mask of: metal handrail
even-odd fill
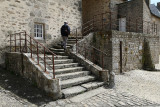
[[[44,61],[44,72],[47,72],[47,67],[48,65],[51,69],[52,67],[53,73],[53,79],[55,79],[55,72],[54,61],[54,57],[57,57],[57,55],[51,51],[42,44],[40,43],[32,37],[25,32],[27,31],[22,31],[24,32],[21,32],[13,34],[10,35],[10,52],[12,52],[11,46],[12,48],[12,42],[16,42],[14,43],[15,51],[16,52],[18,52],[17,49],[18,45],[16,44],[19,43],[19,48],[20,46],[19,52],[23,52],[21,53],[28,53],[28,49],[29,49],[31,54],[31,58],[33,58],[33,54],[34,52],[33,48],[36,48],[36,53],[35,53],[37,56],[37,63],[39,66],[39,60],[42,59],[40,60]],[[50,61],[51,59],[53,66],[54,67],[49,66],[51,65],[46,62],[46,58],[49,58]],[[50,58],[47,56],[46,52],[47,50],[50,54],[51,52],[52,58]],[[39,54],[42,53],[43,55],[43,57],[40,57]],[[39,49],[39,45],[43,50],[43,51]],[[22,50],[22,48],[22,46],[24,43],[24,47],[23,48]],[[23,51],[24,48],[26,50],[25,51],[25,52],[24,51],[24,49]],[[13,37],[13,41],[12,39]]]
[[[107,29],[104,28],[104,27],[106,24],[105,20],[104,22],[104,18],[107,18],[103,16],[107,16],[108,18],[107,25],[108,23],[109,28],[108,30],[112,30],[116,30],[118,29],[113,29],[113,27],[117,27],[119,26],[118,23],[119,19],[113,19],[112,16],[114,12],[104,12],[106,13],[97,14],[92,17],[94,18],[92,18],[88,21],[87,21],[83,24],[82,25],[83,36],[84,36],[90,33],[90,32],[94,32],[91,30],[95,30],[98,24],[98,29],[101,30],[107,30]],[[130,20],[125,22],[128,24],[127,25],[126,27],[128,27],[130,33],[130,28],[134,26],[132,25],[135,25],[135,31],[133,32],[139,32],[139,28],[140,29],[139,27],[138,29],[139,25],[143,27],[142,29],[143,33],[145,33],[145,31],[143,31],[143,28],[147,27],[148,29],[146,33],[148,34],[152,33],[150,34],[154,34],[155,33],[156,35],[158,30],[157,25],[156,23],[153,23],[149,21],[144,20],[140,18],[136,18],[134,21],[129,19],[131,19],[131,18],[124,15],[123,15],[115,13],[116,14],[117,14],[117,16],[122,17],[126,17],[126,18]],[[116,22],[117,20],[117,25],[113,24],[113,22]],[[94,27],[92,28],[94,29],[90,29],[90,26]],[[152,29],[151,33],[150,31],[149,33],[149,29]],[[146,23],[149,25],[144,25]],[[99,25],[100,23],[100,27]]]
[[[83,46],[81,46],[77,45],[76,48],[76,54],[80,54],[80,55],[84,56],[85,60],[89,60],[90,61],[95,65],[98,65],[94,62],[98,62],[96,59],[95,55],[96,55],[95,51],[99,51],[97,53],[100,55],[102,56],[100,56],[102,60],[101,60],[100,64],[101,63],[102,72],[105,68],[104,65],[104,56],[108,56],[108,54],[103,51],[101,51],[101,50],[96,48],[96,47],[90,45],[86,45],[86,43],[84,43]],[[87,58],[87,55],[91,57],[89,58]],[[81,50],[79,50],[80,47]],[[92,52],[93,50],[93,54]]]

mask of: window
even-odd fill
[[[34,29],[34,35],[35,39],[43,39],[44,33],[43,35],[44,30],[43,32],[44,29],[43,24],[36,24],[35,22]]]

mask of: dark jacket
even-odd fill
[[[61,34],[62,36],[66,36],[70,35],[70,27],[66,24],[64,24],[61,28]]]

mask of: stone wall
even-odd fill
[[[112,60],[112,42],[110,41],[111,37],[111,36],[110,32],[104,32],[106,33],[102,32],[95,32],[93,36],[93,41],[91,45],[100,50],[101,51],[96,51],[95,49],[95,58],[97,62],[97,64],[101,66],[101,67],[104,66],[104,68],[110,71],[112,71],[112,62],[111,64]]]
[[[39,41],[46,44],[51,44],[55,43],[61,39],[60,32],[60,28],[63,24],[65,20],[67,20],[71,28],[71,30],[77,27],[81,26],[81,0],[0,0],[0,38],[1,36],[0,43],[0,49],[2,50],[4,49],[8,42],[7,40],[9,39],[7,35],[12,33],[19,32],[25,30],[31,35],[34,36],[34,23],[40,23],[44,24],[44,33],[45,31],[44,39]],[[1,64],[4,61],[0,61]]]
[[[138,33],[131,33],[115,31],[112,31],[112,65],[113,63],[112,69],[115,73],[119,73],[120,71],[120,40],[122,43],[122,71],[124,72],[136,69],[142,69],[142,63],[143,49],[144,39],[146,39],[148,41],[150,49],[151,55],[151,57],[153,64],[157,64],[159,59],[159,49],[158,51],[159,45],[159,36],[155,35],[149,35]]]
[[[112,62],[111,56],[112,58],[112,51],[111,53],[112,47],[112,43],[109,41],[110,37],[110,36],[103,34],[105,33],[99,32],[94,32],[96,33],[91,33],[83,38],[82,40],[78,41],[77,46],[77,53],[85,57],[86,55],[86,59],[91,60],[89,61],[96,63],[94,64],[101,66],[99,67],[104,67],[104,69],[106,69],[110,71],[112,70],[110,69],[112,65],[113,64],[109,62]],[[73,48],[73,52],[76,53],[76,44]],[[99,51],[103,51],[103,53],[101,52]],[[106,53],[108,54],[105,54]]]
[[[99,0],[101,1],[97,0],[82,0],[82,12],[83,10],[82,15],[83,23],[85,23],[90,20],[93,19],[93,16],[98,14],[105,13],[107,11],[109,11],[109,6],[110,0]]]
[[[115,72],[116,74],[120,73],[120,68],[122,68],[122,72],[126,72],[132,70],[138,69],[142,69],[143,64],[143,60],[142,57],[146,54],[143,52],[144,48],[144,41],[147,41],[149,45],[150,50],[147,50],[150,52],[151,60],[153,65],[157,64],[159,60],[159,36],[155,35],[144,34],[140,33],[125,32],[115,31],[110,31],[106,32],[96,32],[94,33],[92,38],[87,40],[86,42],[107,54],[105,55],[104,56],[104,66],[107,70]],[[101,66],[102,66],[102,54],[99,52],[95,52],[96,58],[98,59],[96,63],[97,64]],[[122,66],[120,66],[120,41],[122,44],[122,51],[121,49],[122,55]],[[92,51],[90,49],[89,53],[90,53],[93,55]],[[91,62],[92,61],[92,57],[90,57]],[[80,44],[84,44],[83,42]]]
[[[123,2],[125,3],[118,4],[118,18],[126,18],[126,24],[127,28],[126,26],[126,31],[128,31],[135,32],[136,30],[136,18],[137,20],[137,27],[138,25],[137,30],[137,32],[143,32],[143,0],[130,0],[132,1]]]
[[[112,29],[117,30],[118,28],[117,27],[119,26],[113,26],[118,24],[117,20],[118,18],[118,13],[119,15],[118,10],[118,5],[116,5],[124,2],[124,0],[111,0],[110,3],[110,9],[112,13],[112,17],[111,15],[112,21],[112,26],[113,24]]]
[[[160,18],[152,14],[151,14],[150,10],[145,2],[143,4],[143,19],[146,21],[148,21],[152,23],[153,24],[151,24],[144,22],[143,23],[144,28],[143,29],[145,33],[149,32],[150,33],[155,33],[156,35],[156,33],[153,29],[152,31],[152,27],[154,23],[157,24],[157,34],[160,35],[160,29],[159,31],[160,27]],[[150,28],[147,28],[148,25]]]
[[[148,33],[151,34],[152,33],[156,34],[156,33],[153,29],[153,25],[154,23],[158,25],[157,27],[158,31],[157,34],[160,35],[160,30],[159,32],[160,24],[160,18],[157,17],[152,14],[151,14],[150,10],[148,6],[144,0],[131,0],[133,1],[129,1],[119,4],[118,5],[118,14],[119,18],[124,17],[126,17],[127,21],[127,31],[135,32],[137,29],[137,32],[141,33],[142,32],[146,34]],[[136,18],[137,20],[137,25],[136,24]],[[129,26],[130,24],[130,28]],[[137,27],[135,26],[139,26]],[[148,23],[149,22],[151,23]]]
[[[103,16],[103,23],[107,24],[105,25],[107,26],[103,26],[104,27],[106,28],[104,29],[109,29],[109,23],[107,22],[110,22],[110,17],[112,18],[113,22],[112,20],[112,24],[114,24],[118,22],[114,20],[117,20],[117,7],[116,3],[117,4],[124,2],[123,0],[99,0],[101,1],[95,0],[82,0],[82,5],[83,3],[82,8],[83,12],[82,13],[83,24],[86,23],[86,22],[91,20],[94,19],[94,29],[102,29],[102,24],[101,20],[102,22],[102,13],[104,13]],[[111,17],[109,11],[110,12],[112,12],[112,16]],[[116,27],[111,27],[114,28]]]
[[[44,72],[41,67],[30,58],[28,57],[30,56],[29,54],[13,53],[6,53],[5,56],[6,56],[5,65],[7,70],[11,72],[13,72],[22,76],[28,79],[29,80],[39,88],[43,90],[50,96],[54,99],[52,100],[56,100],[60,98],[61,98],[61,88],[59,84],[59,79],[53,79]]]

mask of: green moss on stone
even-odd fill
[[[149,44],[150,43],[146,40],[144,40],[143,48],[142,61],[142,66],[144,70],[149,70],[150,71],[155,70],[155,67],[152,60],[151,55]]]

